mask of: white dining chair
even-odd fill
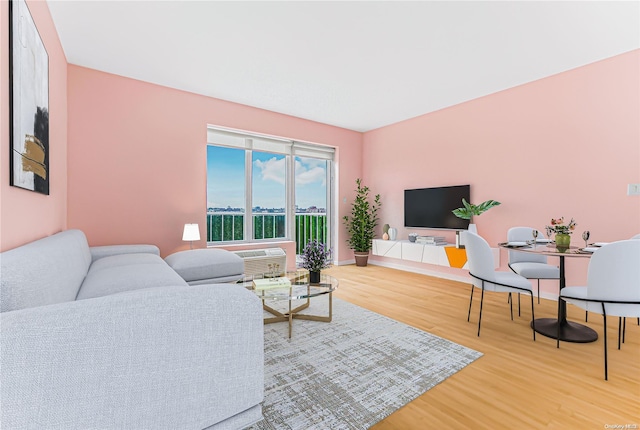
[[[628,317],[640,317],[640,256],[640,240],[624,240],[606,245],[594,252],[589,263],[587,279],[587,286],[567,287],[561,291],[560,298],[587,311],[603,314],[604,350],[604,364],[605,380],[608,380],[607,339],[607,316],[618,316],[619,320]]]
[[[637,234],[631,237],[631,239],[636,240],[640,240],[640,233]],[[637,325],[639,325],[640,327],[640,317],[638,317],[637,320]],[[625,322],[624,327],[626,330],[626,319],[623,321]],[[624,333],[623,335],[623,340],[624,338]]]
[[[531,303],[532,321],[534,321],[534,305],[532,285],[527,279],[515,273],[503,271],[495,271],[494,264],[493,254],[489,245],[483,238],[478,235],[468,231],[462,232],[465,242],[469,271],[472,280],[472,284],[468,316],[468,322],[470,319],[474,288],[479,288],[481,291],[481,296],[478,325],[478,337],[480,334],[482,311],[485,291],[489,291],[507,293],[526,293],[531,295]],[[535,330],[534,323],[532,322],[533,336],[535,342]]]
[[[528,279],[533,279],[537,280],[537,289],[538,303],[540,303],[540,279],[560,279],[559,267],[547,263],[547,257],[543,255],[539,255],[531,253],[520,252],[513,250],[508,250],[508,257],[509,261],[508,264],[509,268],[516,273]],[[509,242],[516,241],[530,241],[534,239],[532,233],[534,229],[530,227],[511,227],[507,233],[507,239]],[[538,238],[544,238],[544,235],[538,231]]]
[[[640,233],[637,234],[631,237],[631,239],[636,240],[640,240]],[[640,317],[638,317],[637,320],[637,324],[640,325]],[[626,329],[626,325],[625,323],[625,327]],[[626,324],[626,319],[625,322]]]
[[[623,335],[622,339],[624,344],[624,334],[626,330],[626,318],[624,318],[623,331]],[[635,235],[630,238],[632,240],[640,240],[640,233]],[[588,319],[588,311],[585,311],[585,321],[589,320]],[[637,320],[637,325],[639,325],[640,327],[640,317],[638,317]],[[620,349],[620,335],[618,340],[619,348],[617,349]],[[619,326],[619,330],[620,332],[620,328]]]
[[[622,341],[624,344],[624,334],[626,330],[626,318],[622,321],[624,321],[623,326],[623,335],[622,337],[623,341]],[[640,233],[635,235],[630,238],[632,240],[640,240]],[[588,311],[585,311],[585,322],[588,321]],[[637,325],[639,325],[640,327],[640,317],[638,317],[637,320]],[[619,335],[618,343],[620,346],[620,337]],[[619,330],[620,332],[620,328],[619,326]],[[617,348],[620,349],[620,348],[621,347]]]

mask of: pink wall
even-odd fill
[[[505,239],[508,228],[515,225],[534,226],[542,230],[552,217],[576,218],[578,226],[571,243],[581,244],[581,232],[586,229],[591,231],[593,241],[613,241],[628,238],[640,231],[640,196],[626,196],[627,183],[640,183],[640,50],[628,53],[409,120],[365,133],[363,151],[363,177],[371,188],[382,195],[381,222],[398,228],[398,237],[405,240],[410,230],[403,228],[403,189],[470,184],[472,203],[479,203],[488,199],[500,200],[503,204],[475,219],[480,234],[494,246]],[[586,281],[586,258],[567,264],[569,285]],[[506,268],[507,254],[502,251],[501,264]],[[372,260],[397,263],[399,261],[375,257]]]
[[[92,245],[123,243],[154,243],[160,247],[163,255],[189,247],[181,239],[183,224],[198,221],[201,232],[205,232],[206,196],[206,128],[210,124],[335,146],[339,149],[337,163],[340,167],[339,195],[336,200],[346,197],[350,202],[355,178],[361,175],[362,134],[344,129],[126,78],[69,64],[68,77],[69,121],[69,215],[69,228],[79,228],[85,231]],[[352,258],[342,236],[337,241],[339,259]],[[347,214],[348,205],[339,205],[339,216]],[[203,240],[194,246],[205,247],[204,234]]]
[[[636,51],[363,134],[289,116],[154,85],[67,64],[45,2],[28,2],[50,57],[51,196],[45,196],[8,186],[8,50],[1,50],[0,77],[2,87],[0,173],[2,177],[0,219],[1,251],[66,228],[82,228],[92,244],[152,242],[159,245],[164,255],[189,246],[181,241],[182,224],[197,221],[204,232],[206,169],[206,124],[211,124],[336,146],[338,194],[335,199],[339,237],[335,243],[339,262],[352,260],[352,253],[346,246],[341,217],[349,212],[356,177],[363,177],[374,193],[382,193],[381,221],[399,228],[400,239],[409,233],[402,226],[402,190],[409,188],[471,183],[474,203],[493,198],[504,203],[476,220],[480,233],[494,245],[504,238],[509,225],[531,225],[542,228],[552,216],[576,217],[579,231],[591,229],[593,241],[611,241],[625,238],[640,231],[640,197],[626,197],[626,183],[640,182],[640,85],[640,51]],[[0,10],[0,35],[4,46],[8,46],[8,3],[2,0]],[[569,268],[569,281],[583,281],[587,263],[575,262]],[[449,272],[432,265],[429,270]]]
[[[9,186],[9,161],[10,147],[9,124],[9,49],[9,19],[8,2],[0,1],[0,37],[1,41],[0,58],[0,90],[1,94],[0,115],[0,175],[1,179],[0,194],[0,250],[6,250],[65,229],[67,224],[67,62],[46,3],[38,1],[28,1],[27,3],[49,56],[50,164],[50,195],[47,196],[15,187]]]

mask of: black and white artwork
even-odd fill
[[[11,132],[10,181],[11,185],[49,195],[49,123],[48,56],[25,0],[9,1],[10,13],[10,98]]]

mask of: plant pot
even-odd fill
[[[568,234],[563,234],[559,233],[555,235],[555,239],[556,247],[561,252],[565,251],[570,248],[570,244],[571,236]]]
[[[312,284],[319,284],[320,282],[320,271],[310,271],[309,274],[309,283]]]
[[[456,248],[464,249],[465,247],[465,243],[461,233],[462,232],[458,230],[457,232],[456,230]],[[472,223],[470,223],[468,227],[467,231],[477,234],[477,229],[476,224]]]
[[[356,266],[362,267],[367,266],[368,260],[369,252],[362,252],[356,251],[354,253],[356,264]]]

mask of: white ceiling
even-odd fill
[[[635,49],[640,48],[640,1],[506,2],[390,2],[309,2],[133,1],[47,1],[69,63],[158,84],[359,131],[367,131],[548,76]]]

